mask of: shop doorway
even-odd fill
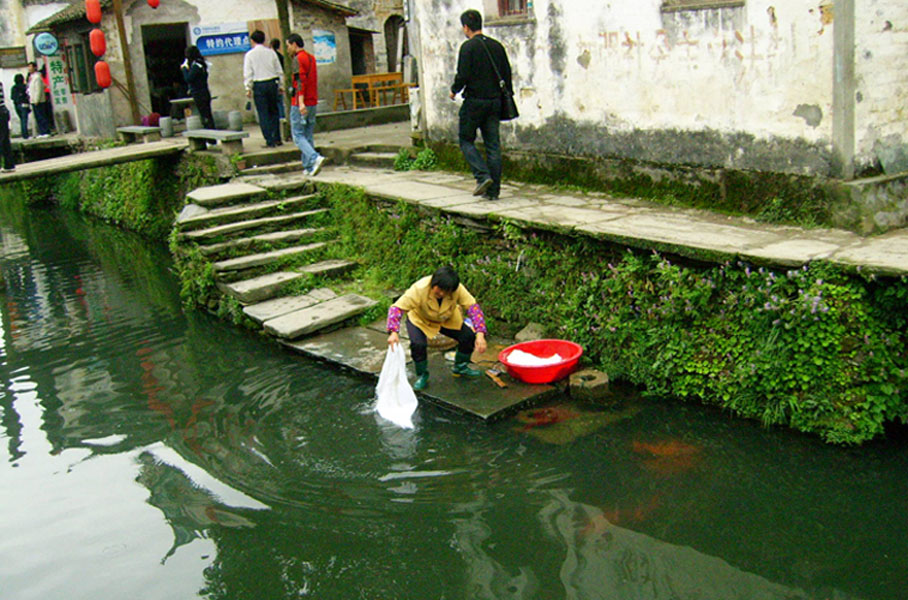
[[[152,111],[168,117],[171,113],[170,99],[185,97],[187,93],[180,69],[185,53],[189,32],[188,23],[146,25],[142,26],[142,35],[150,98]]]

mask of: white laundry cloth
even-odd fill
[[[416,396],[407,379],[406,366],[406,357],[401,344],[397,343],[389,347],[376,388],[377,401],[375,409],[381,417],[403,428],[413,428],[412,415],[416,410],[418,403]]]
[[[507,362],[516,366],[531,367],[546,366],[556,364],[562,362],[563,358],[557,353],[550,357],[544,358],[516,349],[511,352],[507,357]]]

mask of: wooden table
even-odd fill
[[[378,107],[386,104],[405,103],[409,101],[409,90],[411,84],[403,82],[403,74],[399,72],[376,73],[352,76],[352,89],[335,89],[334,110],[338,110],[338,104],[342,105],[344,110],[348,109],[346,101],[346,94],[351,94],[353,111],[363,107]],[[390,95],[390,102],[386,101]]]

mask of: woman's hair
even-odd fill
[[[202,60],[202,54],[196,45],[191,45],[186,48],[185,53],[185,58],[191,61],[196,60]]]
[[[19,73],[17,73],[14,77],[14,83],[19,84],[24,84],[25,80],[23,74]]]
[[[446,292],[454,292],[460,286],[460,278],[452,266],[442,266],[436,270],[431,279],[430,288],[436,286]]]

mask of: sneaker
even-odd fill
[[[492,185],[493,181],[490,177],[481,182],[477,184],[477,185],[473,192],[473,196],[481,196],[485,194]]]
[[[487,193],[483,194],[482,196],[482,200],[487,201],[496,201],[499,199],[498,195],[494,196],[487,192]]]
[[[319,173],[325,160],[324,156],[319,155],[311,169],[310,175],[315,176]]]

